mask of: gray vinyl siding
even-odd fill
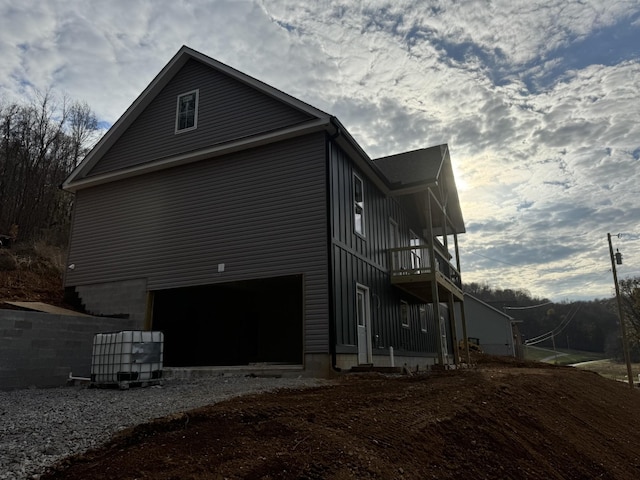
[[[75,264],[75,269],[68,272],[65,282],[68,286],[142,278],[147,278],[148,290],[154,290],[296,274],[304,274],[305,351],[309,353],[328,352],[328,278],[325,157],[324,134],[314,134],[260,148],[140,176],[79,191],[76,196],[75,217],[68,262]],[[218,273],[219,263],[225,263],[224,273]]]
[[[469,338],[478,338],[480,341],[480,348],[486,353],[494,355],[513,355],[513,333],[510,318],[498,311],[494,310],[473,297],[465,295],[464,307],[465,311],[467,326],[467,334]],[[457,326],[459,336],[462,340],[462,323],[458,319]]]
[[[332,283],[334,299],[333,312],[337,350],[341,353],[356,352],[355,290],[357,282],[370,288],[372,323],[372,345],[374,349],[387,349],[390,345],[400,354],[435,354],[437,337],[433,320],[428,320],[427,332],[421,332],[419,313],[420,304],[412,297],[391,285],[388,269],[388,250],[390,246],[389,223],[391,218],[399,224],[402,245],[409,245],[410,212],[405,212],[396,200],[386,196],[361,172],[356,169],[347,155],[334,142],[329,145],[330,210]],[[357,235],[354,230],[353,185],[352,181],[355,172],[364,182],[365,236]],[[409,328],[403,327],[400,316],[400,300],[409,302]]]
[[[195,60],[189,60],[184,66],[124,133],[87,176],[91,176],[141,164],[246,137],[279,129],[309,120],[309,115],[281,102]],[[195,89],[199,90],[197,129],[175,134],[177,96]]]

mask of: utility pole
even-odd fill
[[[624,315],[622,307],[617,276],[616,263],[622,264],[622,256],[618,251],[614,257],[610,233],[607,234],[613,275],[619,318],[621,328],[623,347],[624,357],[626,362],[628,382],[632,389],[634,386],[628,345],[626,327],[624,320]]]

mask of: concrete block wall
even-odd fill
[[[52,387],[65,385],[70,372],[75,376],[88,377],[90,373],[93,336],[97,333],[134,329],[132,321],[128,319],[101,317],[57,315],[53,314],[0,309],[0,390],[7,390],[32,387]]]
[[[132,280],[86,285],[81,285],[74,287],[86,311],[91,314],[105,316],[120,316],[127,315],[135,324],[137,329],[143,329],[145,320],[147,301],[147,283],[145,278]]]

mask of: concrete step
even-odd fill
[[[361,365],[357,366],[354,366],[348,371],[354,373],[372,372],[390,374],[403,374],[403,367],[378,366],[370,365]]]
[[[187,380],[197,378],[216,376],[234,376],[277,377],[297,377],[303,375],[305,372],[303,365],[279,364],[255,364],[251,365],[229,366],[208,366],[186,367],[163,367],[163,379],[170,380]]]

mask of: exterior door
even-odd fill
[[[358,353],[358,364],[372,364],[370,326],[371,322],[370,317],[370,308],[369,289],[361,285],[356,285],[356,313],[357,331]]]

